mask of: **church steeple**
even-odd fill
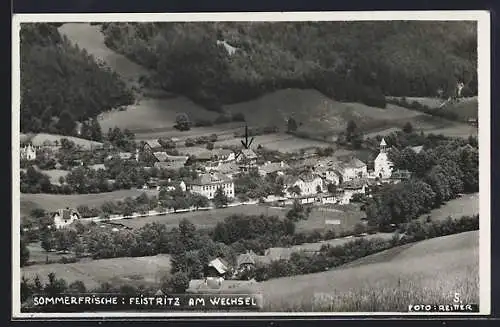
[[[387,143],[386,142],[384,138],[382,138],[380,145],[380,152],[386,152]]]

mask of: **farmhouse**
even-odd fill
[[[339,157],[340,161],[336,163],[337,171],[341,174],[343,182],[352,180],[358,178],[363,178],[367,177],[368,173],[367,169],[367,165],[356,157],[348,156],[349,157],[340,158]]]
[[[239,163],[245,163],[251,165],[252,165],[256,164],[257,158],[258,158],[256,154],[253,150],[249,149],[243,149],[238,153],[236,157],[236,161]]]
[[[206,167],[207,171],[215,171],[219,173],[227,176],[231,178],[232,178],[237,174],[240,172],[240,166],[239,166],[234,162],[227,162],[219,164],[215,167]]]
[[[68,208],[64,209],[60,209],[56,211],[53,215],[53,218],[54,224],[57,230],[58,229],[64,227],[71,224],[72,223],[76,220],[80,219],[80,215],[76,209],[73,209]]]
[[[253,269],[255,266],[255,262],[254,258],[255,254],[254,252],[250,250],[245,253],[241,254],[237,257],[237,270],[239,273]]]
[[[188,157],[184,156],[173,156],[169,155],[165,152],[157,152],[153,154],[153,155],[156,161],[153,166],[159,169],[170,169],[177,170],[185,166],[186,163],[188,159]]]
[[[231,266],[223,259],[218,257],[209,262],[205,268],[204,273],[205,277],[219,277],[217,278],[223,277],[221,278],[228,276],[231,272]]]
[[[221,188],[226,196],[229,198],[234,198],[234,184],[233,179],[225,175],[215,172],[209,172],[211,173],[201,174],[198,179],[191,184],[189,188],[191,192],[203,195],[209,199],[213,199],[216,193],[217,189]]]
[[[227,162],[231,162],[235,160],[235,153],[229,149],[225,149],[219,148],[220,149],[216,149],[212,150],[212,160],[215,161],[222,162],[220,163]]]
[[[393,164],[390,160],[388,156],[387,149],[387,143],[383,137],[380,144],[380,151],[374,161],[374,173],[375,177],[382,179],[387,179],[391,176],[393,168]]]
[[[367,183],[366,180],[362,179],[355,179],[357,180],[352,180],[347,182],[343,184],[341,189],[340,190],[341,197],[340,195],[339,199],[339,203],[342,204],[349,204],[351,200],[355,194],[366,194]]]
[[[284,175],[285,170],[289,169],[290,168],[287,164],[282,161],[280,162],[267,162],[263,165],[258,168],[259,173],[261,176],[265,176],[272,173],[276,173],[281,176],[282,175]]]
[[[144,143],[144,146],[142,150],[147,152],[152,153],[157,152],[163,150],[163,148],[161,144],[160,144],[158,140],[149,140]]]
[[[20,156],[21,160],[25,160],[32,161],[36,159],[37,152],[37,148],[36,148],[31,144],[29,144],[22,147],[21,146],[20,152]]]
[[[284,180],[284,192],[286,197],[290,198],[294,196],[298,196],[305,197],[314,195],[314,196],[323,190],[323,180],[319,176],[315,175],[308,173],[310,174],[304,174],[301,176],[286,176]],[[293,192],[292,189],[296,189],[300,190],[299,195],[297,192]]]
[[[331,183],[335,185],[339,185],[342,177],[341,173],[340,173],[332,166],[320,166],[314,168],[314,172],[324,180],[327,184]]]

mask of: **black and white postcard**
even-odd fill
[[[220,317],[375,315],[477,315],[490,313],[490,20],[488,12],[475,11],[377,12],[130,14],[49,14],[13,16],[13,105],[12,109],[13,225],[13,318],[156,317]]]

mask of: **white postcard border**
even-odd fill
[[[20,121],[20,79],[19,32],[21,23],[40,22],[124,22],[128,21],[143,22],[166,21],[178,22],[185,21],[199,22],[204,21],[342,21],[431,20],[450,21],[470,20],[478,22],[478,104],[479,108],[478,119],[480,128],[478,134],[479,145],[480,187],[480,243],[479,248],[480,256],[479,263],[480,285],[480,312],[472,315],[489,315],[491,310],[491,234],[490,175],[491,171],[490,160],[490,71],[490,12],[477,11],[376,11],[354,12],[303,12],[227,13],[162,13],[64,14],[14,14],[12,21],[12,177],[12,206],[13,210],[12,225],[12,319],[58,319],[113,318],[117,319],[154,318],[195,318],[206,317],[214,318],[269,317],[278,316],[299,317],[308,316],[312,317],[359,316],[416,316],[449,315],[444,313],[359,312],[355,313],[339,312],[319,312],[301,313],[297,312],[219,313],[167,313],[137,313],[123,312],[89,313],[20,313],[20,282],[21,278],[20,259],[20,186],[19,151]],[[457,317],[471,314],[452,313]]]

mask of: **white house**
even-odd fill
[[[290,188],[297,187],[300,189],[300,196],[305,197],[314,195],[318,194],[318,190],[324,191],[323,180],[319,176],[311,174],[305,174],[301,176],[287,176],[284,181],[284,190],[285,196],[289,198],[294,197],[294,194],[288,191]]]
[[[383,179],[387,179],[391,177],[393,169],[393,164],[390,160],[388,156],[387,149],[387,145],[383,137],[380,144],[380,151],[374,161],[374,173],[376,177]]]
[[[281,161],[282,162],[267,162],[263,165],[258,168],[259,173],[261,176],[265,176],[272,173],[276,173],[280,176],[283,176],[286,169],[290,168],[285,162]]]
[[[255,152],[253,150],[249,149],[244,149],[236,155],[236,161],[239,163],[246,163],[251,165],[255,164],[257,160],[257,156]]]
[[[340,183],[341,175],[337,170],[330,166],[320,166],[316,168],[315,169],[315,173],[319,175],[324,180],[326,184],[330,184],[331,183],[335,185],[339,185]]]
[[[339,199],[339,203],[342,204],[349,204],[351,200],[355,194],[366,194],[366,189],[367,185],[366,181],[365,181],[361,179],[356,179],[358,180],[352,180],[342,185],[342,191],[340,194]]]
[[[68,208],[64,209],[60,209],[53,214],[53,218],[54,224],[57,230],[58,229],[64,227],[71,224],[76,220],[80,219],[80,215],[77,210],[73,209]]]
[[[32,161],[36,159],[37,151],[36,146],[35,148],[32,144],[28,144],[20,148],[20,154],[21,160],[25,160]]]
[[[201,174],[197,180],[193,182],[190,186],[190,191],[193,193],[201,194],[209,199],[213,199],[216,193],[217,189],[221,188],[226,196],[229,198],[234,198],[234,183],[231,177],[215,172],[211,172],[206,174]]]
[[[338,161],[333,164],[334,169],[340,174],[341,178],[341,183],[344,182],[359,178],[366,178],[368,175],[367,165],[363,162],[357,158],[353,157],[349,157],[348,159],[342,159]]]

